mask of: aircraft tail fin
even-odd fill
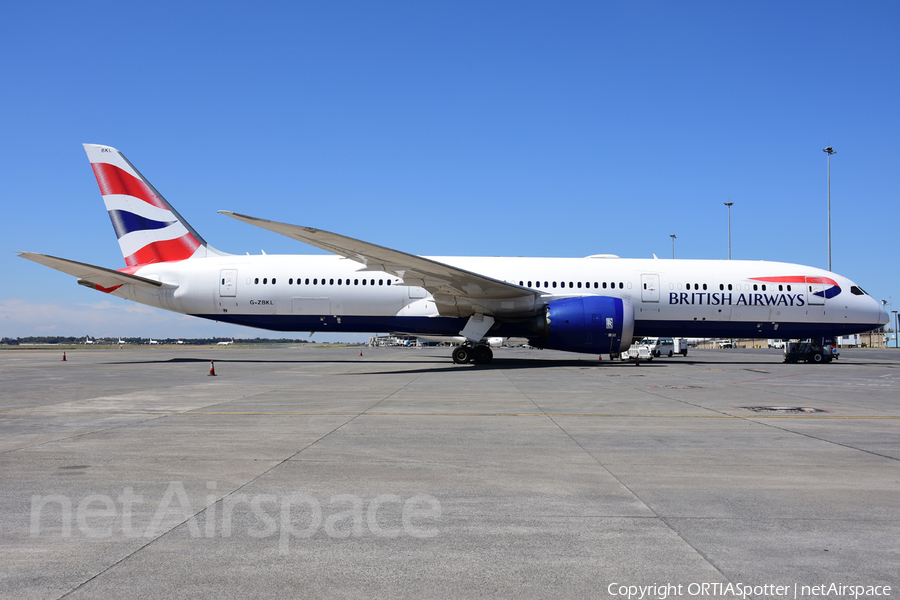
[[[161,262],[181,261],[192,258],[224,254],[212,248],[119,151],[112,147],[92,144],[83,144],[88,156],[127,265],[132,266]]]

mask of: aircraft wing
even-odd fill
[[[131,284],[156,288],[171,288],[176,286],[106,268],[52,256],[28,252],[19,252],[20,257],[30,260],[76,277],[80,285],[106,292],[110,292],[122,285]]]
[[[402,285],[422,287],[432,294],[442,314],[457,312],[446,309],[448,305],[457,306],[471,304],[483,307],[488,314],[498,312],[521,313],[526,306],[534,307],[534,300],[540,295],[536,291],[415,255],[314,228],[293,225],[261,219],[227,211],[218,211],[225,215],[255,226],[275,232],[360,263],[366,267],[360,271],[381,271],[390,273],[402,279]]]

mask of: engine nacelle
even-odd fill
[[[599,296],[588,296],[551,301],[545,308],[545,326],[542,337],[530,339],[532,346],[576,352],[603,354],[625,351],[631,345],[634,328],[634,314],[632,302],[617,297]]]

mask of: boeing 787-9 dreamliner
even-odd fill
[[[77,277],[80,285],[148,305],[201,318],[276,331],[387,332],[424,336],[453,336],[462,341],[451,352],[455,363],[489,363],[493,357],[488,338],[524,337],[535,347],[596,354],[617,354],[641,336],[724,338],[817,338],[870,331],[889,322],[883,306],[848,278],[817,268],[788,263],[757,261],[628,259],[606,254],[577,258],[422,257],[322,230],[272,221],[226,211],[222,214],[323,249],[332,255],[232,255],[213,249],[117,149],[107,146],[84,144],[127,266],[111,269],[25,251],[20,256]]]

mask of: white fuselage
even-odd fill
[[[881,306],[848,279],[821,269],[794,264],[759,261],[666,260],[655,259],[577,258],[430,257],[436,261],[540,292],[538,304],[573,296],[613,296],[629,301],[634,305],[635,334],[716,337],[807,337],[817,331],[844,334],[870,330],[886,320]],[[275,330],[387,331],[456,335],[459,324],[439,313],[433,298],[422,288],[402,285],[402,279],[383,272],[365,271],[360,263],[330,255],[231,255],[154,264],[140,268],[133,274],[170,284],[171,289],[152,290],[127,284],[112,293],[138,302],[181,313]],[[490,335],[515,334],[501,330]]]

